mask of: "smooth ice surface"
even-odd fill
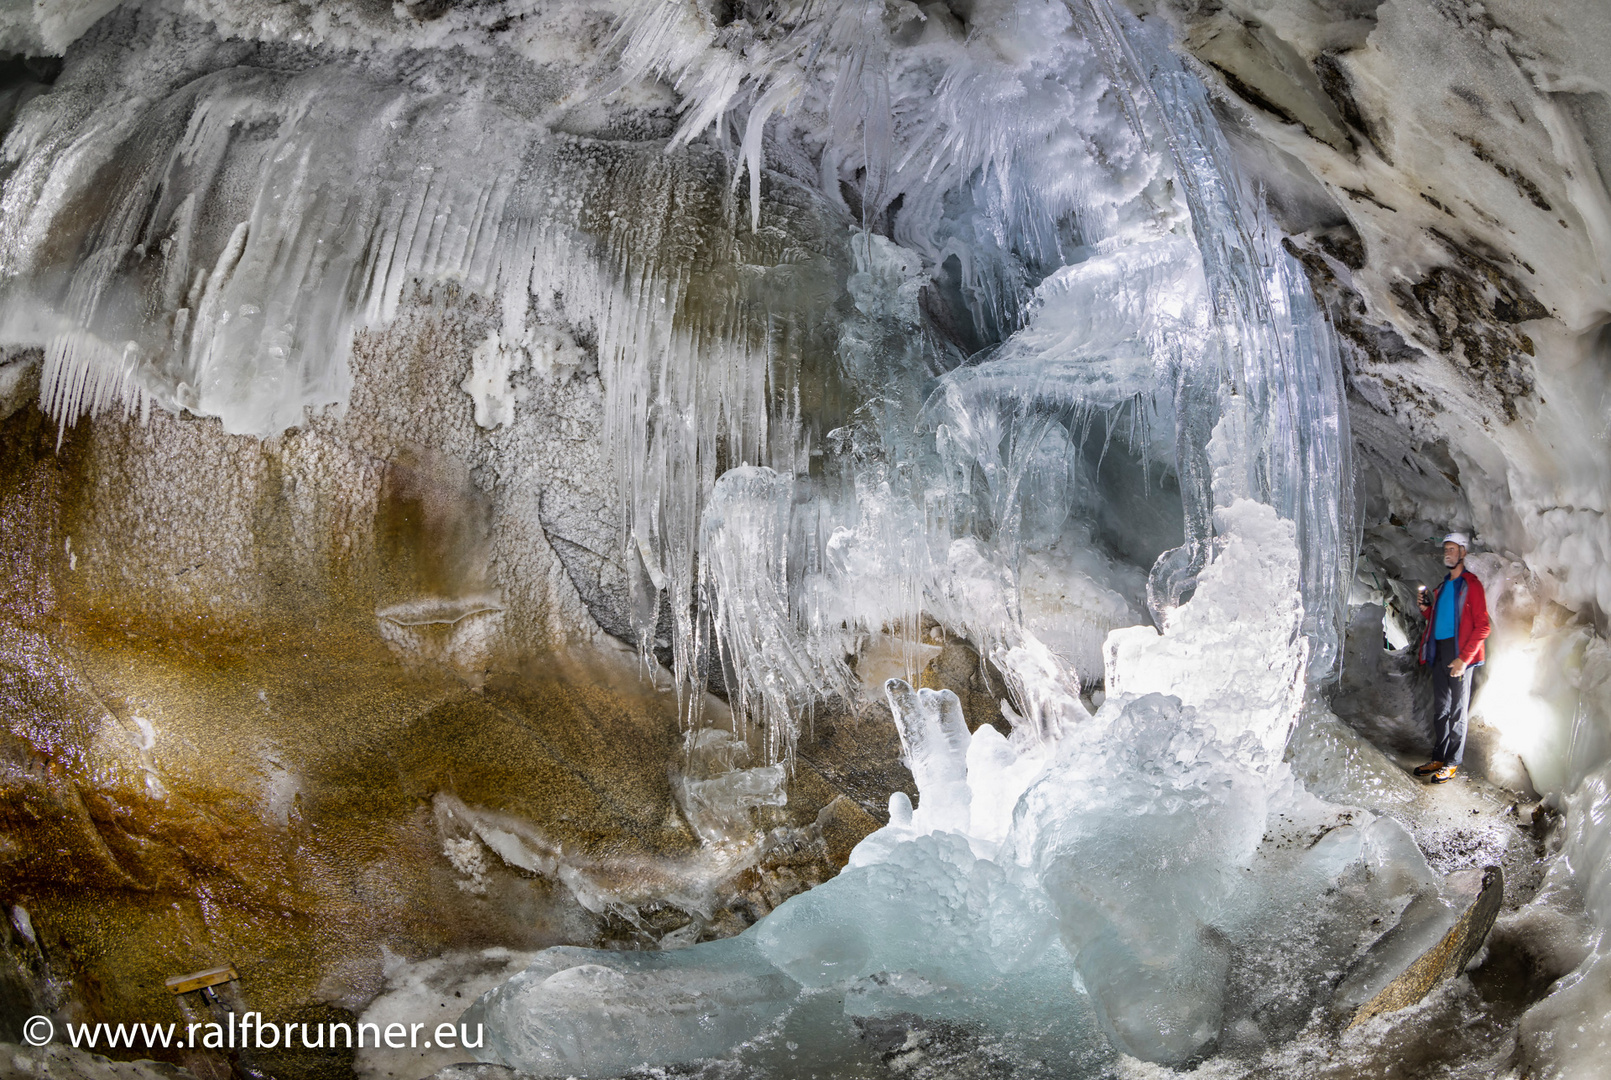
[[[641,1064],[665,1064],[719,1055],[751,1036],[782,1014],[799,992],[799,986],[761,956],[749,934],[689,950],[611,953],[565,947],[544,951],[531,966],[465,1011],[464,1024],[484,1023],[489,1034],[483,1058],[507,1062],[536,1075],[614,1076]]]
[[[937,988],[965,988],[997,975],[1027,970],[1041,962],[1057,931],[1044,895],[1011,867],[974,856],[964,835],[944,830],[920,834],[892,848],[880,861],[856,866],[834,879],[833,889],[817,889],[790,900],[750,932],[767,958],[805,986],[822,989],[885,973],[923,979]]]
[[[1522,1023],[1522,1042],[1542,1075],[1554,1078],[1607,1076],[1611,1052],[1611,931],[1611,827],[1611,764],[1605,764],[1586,776],[1566,802],[1567,830],[1560,863],[1553,869],[1555,874],[1568,875],[1582,899],[1594,932],[1589,954],[1575,970],[1560,980],[1550,996],[1529,1010]]]

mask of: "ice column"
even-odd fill
[[[971,738],[956,694],[949,690],[914,689],[902,680],[890,679],[884,687],[901,740],[903,754],[923,797],[913,819],[923,831],[942,830],[967,834],[969,828],[971,792],[968,781],[967,756]]]

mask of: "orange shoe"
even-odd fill
[[[1417,767],[1413,770],[1413,774],[1417,777],[1426,777],[1441,770],[1445,767],[1444,763],[1440,761],[1432,761]]]
[[[1430,775],[1429,782],[1433,784],[1439,784],[1446,783],[1456,778],[1457,766],[1445,766]]]

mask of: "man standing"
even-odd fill
[[[1430,592],[1422,585],[1418,594],[1422,616],[1427,620],[1418,651],[1420,664],[1432,666],[1433,692],[1433,729],[1436,740],[1432,760],[1414,770],[1416,777],[1428,777],[1431,783],[1445,783],[1453,779],[1462,760],[1466,738],[1471,676],[1470,669],[1484,662],[1484,642],[1491,630],[1484,589],[1475,576],[1465,572],[1464,562],[1470,539],[1461,532],[1449,533],[1443,540],[1444,562],[1449,571],[1443,582]]]

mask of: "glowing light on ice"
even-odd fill
[[[1555,708],[1536,694],[1539,671],[1539,648],[1530,641],[1525,643],[1509,643],[1496,650],[1489,661],[1486,682],[1473,703],[1472,711],[1500,732],[1505,745],[1528,763],[1530,770],[1545,764],[1545,752],[1555,750],[1550,736],[1558,725]]]

